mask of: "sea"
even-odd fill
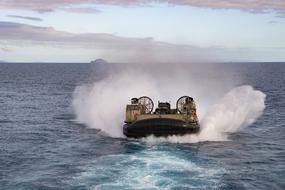
[[[226,72],[230,71],[231,81],[234,77],[243,79],[234,85],[249,85],[266,94],[265,107],[261,115],[248,126],[228,134],[227,140],[187,142],[159,141],[138,140],[112,136],[100,130],[102,123],[95,123],[95,127],[79,122],[73,105],[75,89],[79,87],[102,79],[104,73],[91,63],[0,63],[0,190],[7,190],[77,190],[94,189],[107,190],[126,189],[154,190],[159,189],[180,190],[185,189],[264,190],[285,190],[285,63],[213,63],[210,69],[214,74],[217,70]],[[227,81],[226,75],[213,75],[216,80],[223,76],[222,81]],[[112,105],[106,105],[105,116],[112,109]],[[199,75],[200,70],[195,70],[196,76],[205,77],[210,74]],[[113,122],[118,122],[110,118],[108,125]],[[120,92],[120,87],[116,86],[116,91]]]

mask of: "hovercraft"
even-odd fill
[[[132,98],[131,103],[126,106],[125,124],[123,127],[123,132],[125,136],[133,138],[140,138],[152,135],[159,137],[161,136],[180,135],[198,133],[200,128],[198,119],[196,111],[196,106],[194,101],[192,97],[187,96],[183,96],[178,99],[176,103],[176,109],[171,109],[170,102],[158,102],[158,106],[153,113],[154,103],[148,96],[143,96],[139,98]]]

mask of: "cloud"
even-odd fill
[[[7,15],[7,17],[15,18],[28,20],[37,21],[44,21],[40,18],[34,17],[23,16],[15,15]]]
[[[270,10],[285,10],[285,1],[283,0],[276,0],[272,1],[264,0],[208,0],[204,1],[190,0],[169,0],[168,2],[172,4],[188,5],[192,6],[203,7],[222,9],[235,9],[259,11]]]
[[[285,11],[283,12],[278,12],[277,17],[282,19],[285,18]]]
[[[36,11],[40,13],[50,12],[59,9],[73,12],[76,11],[81,13],[85,11],[86,12],[91,13],[91,9],[94,13],[95,9],[90,8],[75,7],[73,6],[77,6],[87,4],[107,4],[122,5],[129,4],[127,0],[125,1],[117,1],[107,0],[106,2],[102,0],[51,0],[47,1],[31,0],[14,0],[12,1],[0,1],[0,8],[4,9],[7,8],[18,9],[22,9]]]
[[[86,8],[65,8],[61,9],[64,10],[68,12],[80,13],[85,14],[92,14],[101,12],[97,9],[91,8],[84,7]]]
[[[12,50],[6,47],[0,47],[0,50],[4,52],[11,52]]]
[[[78,34],[60,31],[58,31],[51,27],[42,27],[24,24],[9,22],[0,22],[0,43],[3,41],[12,46],[16,46],[39,45],[47,47],[53,47],[76,48],[86,50],[92,49],[97,52],[101,52],[102,57],[109,57],[113,60],[128,62],[145,62],[143,61],[152,62],[186,62],[191,61],[196,62],[209,60],[211,56],[207,54],[208,49],[187,45],[178,45],[155,41],[153,38],[129,38],[116,36],[111,34],[97,33],[86,33]]]
[[[0,1],[0,8],[16,8],[32,10],[40,12],[47,12],[55,10],[72,6],[76,6],[90,4],[96,5],[101,4],[121,6],[128,6],[133,5],[137,6],[149,4],[154,3],[167,3],[171,5],[181,5],[198,7],[218,9],[236,9],[248,11],[258,12],[271,11],[273,10],[281,12],[285,12],[285,0],[271,0],[273,1],[265,0],[205,0],[201,1],[193,0],[169,0],[165,1],[161,0],[117,0],[118,1],[110,0],[51,0],[47,1],[31,0],[14,0],[12,1]]]
[[[93,57],[101,57],[114,62],[138,62],[145,63],[168,62],[172,63],[183,62],[209,62],[232,61],[284,61],[284,47],[270,48],[225,48],[221,47],[201,48],[195,46],[174,44],[156,41],[152,38],[132,38],[122,37],[110,34],[100,33],[81,33],[81,34],[59,31],[51,27],[41,27],[32,25],[9,22],[0,22],[0,45],[3,44],[4,49],[0,47],[0,55],[7,60],[13,60],[20,61],[24,60],[33,61],[39,57],[44,60],[49,60],[56,61],[60,60],[65,61],[78,61],[95,59]],[[13,54],[8,53],[12,48]],[[4,47],[9,47],[8,49]]]
[[[274,20],[272,20],[267,23],[269,24],[277,24],[278,22]]]

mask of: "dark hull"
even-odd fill
[[[128,137],[137,138],[145,137],[150,135],[159,136],[180,135],[190,134],[194,133],[198,133],[200,128],[198,123],[197,122],[187,123],[183,121],[174,119],[164,118],[152,118],[154,119],[149,119],[139,120],[135,122],[129,124],[125,124],[123,128],[124,135]]]

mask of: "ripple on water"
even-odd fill
[[[103,156],[94,160],[94,162],[88,165],[92,167],[81,169],[85,171],[73,179],[72,184],[79,187],[87,187],[93,189],[172,189],[195,188],[218,188],[220,185],[220,179],[225,174],[225,170],[221,167],[213,167],[197,163],[185,158],[176,151],[171,152],[162,150],[156,150],[152,148],[149,148],[133,154],[120,154]]]

